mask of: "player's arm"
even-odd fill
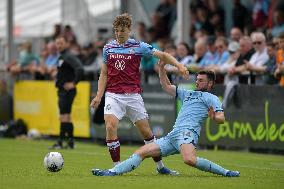
[[[90,105],[91,107],[96,108],[98,107],[101,101],[101,99],[104,93],[106,87],[107,79],[107,66],[106,64],[102,64],[101,69],[100,75],[98,83],[98,89],[96,97],[93,99]]]
[[[221,124],[225,122],[225,116],[223,111],[221,111],[215,112],[212,107],[209,109],[208,116],[209,117],[214,120],[219,124]]]
[[[224,112],[215,112],[215,115],[214,120],[219,124],[221,124],[225,122],[225,117]]]
[[[168,53],[157,50],[155,51],[154,51],[153,55],[158,58],[162,61],[166,63],[167,64],[173,65],[173,66],[177,67],[182,76],[186,79],[190,78],[189,77],[189,72],[185,66],[177,61],[174,57],[169,54]]]
[[[164,69],[165,63],[160,61],[159,62],[159,72],[160,82],[162,86],[163,90],[172,96],[176,96],[176,86],[171,84],[167,76],[165,68]]]

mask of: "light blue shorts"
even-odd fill
[[[163,157],[171,155],[180,153],[180,146],[183,144],[188,144],[192,143],[196,148],[196,146],[198,142],[198,138],[199,138],[198,134],[194,131],[190,129],[182,129],[177,131],[175,130],[172,131],[165,136],[154,141],[160,148],[161,152],[161,154]]]

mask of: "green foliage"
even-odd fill
[[[79,143],[77,141],[75,150],[60,150],[59,152],[63,154],[65,160],[64,167],[60,172],[54,173],[48,172],[43,165],[43,158],[49,152],[48,147],[52,145],[52,141],[48,141],[42,140],[38,141],[12,140],[0,139],[0,189],[25,189],[66,188],[70,189],[75,188],[91,188],[108,189],[113,188],[120,189],[132,189],[159,188],[163,189],[186,188],[201,189],[212,188],[228,188],[233,189],[248,188],[252,189],[257,188],[283,188],[284,184],[284,160],[283,156],[258,154],[243,152],[213,151],[199,151],[198,156],[211,160],[228,169],[238,170],[242,173],[240,178],[227,178],[203,172],[188,166],[183,163],[180,155],[176,155],[164,158],[164,162],[168,167],[179,171],[181,175],[175,177],[171,176],[167,176],[157,175],[154,162],[150,159],[145,160],[140,167],[131,173],[126,174],[122,176],[110,177],[96,177],[91,174],[92,167],[101,168],[109,168],[112,164],[106,147],[93,144]],[[122,159],[125,159],[132,154],[137,147],[122,146]]]

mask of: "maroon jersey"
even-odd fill
[[[152,56],[155,49],[150,45],[146,43],[137,41],[133,39],[128,39],[125,43],[120,45],[114,40],[104,46],[103,53],[103,57],[104,61],[107,65],[107,80],[106,91],[114,93],[138,93],[142,92],[141,85],[140,73],[139,69],[142,56]]]

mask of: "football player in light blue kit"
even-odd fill
[[[218,97],[208,92],[212,89],[215,79],[215,74],[211,71],[202,71],[198,73],[196,83],[196,90],[188,90],[176,87],[170,83],[167,76],[164,68],[165,64],[160,62],[159,74],[160,78],[160,82],[164,90],[169,94],[180,99],[182,102],[182,106],[172,131],[165,136],[157,140],[153,143],[147,144],[139,148],[131,157],[112,168],[107,170],[95,169],[92,170],[93,175],[100,176],[114,176],[129,172],[137,168],[144,159],[149,157],[166,156],[179,153],[182,155],[184,163],[200,170],[213,173],[219,175],[230,177],[240,177],[240,172],[228,170],[206,159],[196,156],[196,147],[199,138],[201,127],[208,116],[220,124],[224,122],[225,118],[221,103]]]

